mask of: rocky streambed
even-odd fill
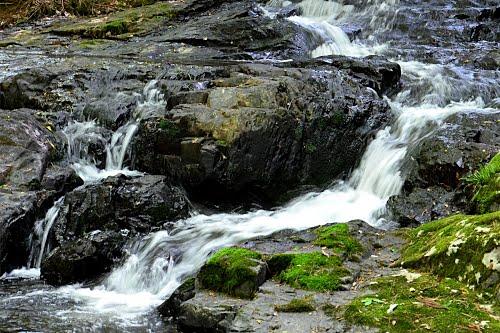
[[[494,1],[365,1],[195,1],[162,1],[94,17],[54,17],[12,26],[0,31],[0,276],[0,331],[105,332],[343,332],[376,331],[493,332],[499,329],[499,148],[498,8]]]

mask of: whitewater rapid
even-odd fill
[[[404,175],[401,168],[409,149],[441,125],[446,118],[458,112],[491,112],[484,102],[491,99],[490,93],[475,89],[479,84],[471,73],[450,66],[426,64],[414,61],[399,61],[406,87],[396,96],[387,100],[396,119],[391,125],[380,131],[369,145],[359,165],[348,180],[320,193],[309,193],[276,210],[270,211],[261,210],[240,214],[197,215],[177,222],[173,232],[161,231],[149,235],[137,243],[134,250],[124,264],[114,270],[100,286],[92,288],[83,288],[79,285],[63,287],[53,293],[77,300],[79,311],[105,314],[126,320],[130,320],[150,310],[165,300],[186,278],[193,275],[199,269],[214,250],[285,229],[301,230],[326,224],[361,219],[381,229],[391,227],[391,222],[387,220],[385,205],[390,197],[401,192],[404,181]],[[374,34],[390,29],[397,11],[398,1],[369,0],[363,10],[359,13],[354,6],[324,0],[306,0],[301,3],[302,15],[288,18],[293,22],[313,32],[325,42],[310,53],[312,57],[334,54],[353,56],[364,56],[370,54],[382,54],[388,45],[377,44],[376,39],[369,36],[367,40],[351,42],[340,26],[350,20],[356,20],[371,27]],[[86,182],[95,181],[119,173],[135,173],[124,167],[125,152],[136,131],[140,117],[136,117],[121,130],[116,131],[108,146],[108,158],[105,169],[99,170],[94,162],[74,153],[83,151],[76,139],[81,135],[87,135],[95,129],[95,123],[72,123],[66,132],[70,146],[69,156],[74,156],[73,166]],[[148,87],[144,94],[155,98],[147,98],[142,110],[163,107],[162,95]],[[272,6],[287,6],[289,1],[271,1]],[[267,10],[272,14],[272,7]]]

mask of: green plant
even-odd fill
[[[500,172],[500,153],[497,153],[490,162],[484,165],[478,170],[471,175],[465,178],[467,182],[477,186],[485,185],[488,184],[495,175]]]

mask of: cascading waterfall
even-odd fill
[[[140,121],[151,114],[164,108],[165,104],[163,96],[157,86],[157,80],[152,80],[145,86],[141,100],[132,115],[132,119],[112,134],[109,144],[101,129],[94,120],[82,122],[74,121],[68,124],[63,132],[67,140],[67,150],[69,162],[80,178],[84,181],[83,185],[121,174],[129,176],[139,176],[143,174],[124,167],[125,158],[131,142],[138,129]],[[48,252],[48,235],[55,221],[64,202],[64,196],[57,200],[47,212],[45,217],[37,221],[30,239],[31,250],[27,266],[5,274],[5,278],[39,278],[42,259]],[[104,169],[100,169],[96,166],[97,162],[90,152],[90,144],[106,145],[106,163]]]
[[[132,114],[132,119],[115,131],[112,135],[110,140],[104,137],[101,129],[94,120],[83,122],[79,122],[75,121],[71,123],[63,130],[68,142],[68,154],[73,167],[79,176],[86,183],[99,181],[105,178],[122,174],[129,176],[140,176],[140,172],[130,170],[124,166],[125,158],[132,140],[138,129],[140,121],[156,111],[164,109],[165,103],[163,96],[157,86],[157,81],[152,79],[144,88],[141,100]],[[104,169],[100,169],[96,166],[96,162],[89,154],[89,143],[93,142],[101,143],[106,143],[106,163]]]
[[[49,251],[48,244],[47,245],[49,233],[53,224],[59,213],[60,208],[64,202],[64,197],[60,197],[48,211],[44,218],[36,222],[34,232],[31,236],[31,250],[29,260],[29,267],[32,268],[40,269],[41,262],[45,254]],[[36,239],[33,237],[36,236]]]
[[[481,97],[465,102],[453,102],[463,91],[478,84],[472,80],[467,87],[456,86],[452,73],[463,79],[463,76],[449,68],[437,65],[427,65],[416,62],[401,62],[402,68],[407,87],[392,100],[388,100],[396,117],[394,124],[379,132],[367,149],[359,165],[349,180],[321,193],[310,193],[275,211],[261,210],[244,214],[230,214],[198,215],[177,223],[173,232],[161,231],[150,235],[139,243],[137,249],[122,266],[113,271],[102,286],[93,289],[68,287],[65,291],[74,297],[86,300],[89,307],[106,312],[123,313],[140,313],[160,303],[176,289],[185,278],[195,273],[214,249],[232,245],[259,236],[267,235],[283,229],[305,229],[329,223],[361,219],[377,227],[385,228],[390,225],[383,218],[388,197],[400,193],[404,180],[400,168],[409,147],[414,145],[438,126],[447,116],[458,112],[477,111],[485,107]],[[301,3],[303,15],[289,19],[320,35],[326,43],[321,48],[312,52],[312,56],[335,54],[361,56],[380,49],[351,43],[346,34],[333,23],[345,21],[356,14],[355,7],[332,1],[306,0]],[[373,15],[368,24],[380,31],[390,28],[393,16],[386,15],[382,25],[376,17],[394,7],[397,1],[373,1],[368,1],[362,15]],[[281,1],[272,1],[284,5],[288,3]]]
[[[114,270],[100,286],[93,288],[71,286],[60,288],[57,292],[78,300],[82,310],[91,312],[100,311],[118,317],[128,317],[142,314],[163,301],[188,277],[195,273],[213,251],[221,247],[233,245],[255,237],[267,235],[283,229],[304,229],[331,223],[360,219],[380,228],[390,227],[389,221],[384,220],[385,206],[389,197],[400,192],[405,179],[401,169],[408,150],[436,128],[449,116],[458,112],[493,112],[485,106],[496,93],[483,90],[476,77],[463,71],[455,71],[452,66],[430,65],[417,62],[399,62],[402,68],[406,88],[391,100],[387,99],[396,118],[392,125],[380,131],[368,147],[359,165],[349,180],[321,193],[310,193],[275,211],[258,210],[242,214],[227,214],[199,215],[177,222],[173,232],[161,231],[149,235],[136,244],[136,248],[123,265]],[[381,52],[385,49],[370,39],[366,44],[352,43],[339,25],[357,17],[363,17],[374,34],[390,28],[398,0],[387,1],[373,0],[364,1],[364,9],[334,1],[306,0],[300,4],[304,14],[288,19],[314,32],[324,40],[324,44],[312,52],[312,56],[335,54],[358,56]],[[70,156],[78,156],[74,162],[75,170],[87,181],[94,181],[114,172],[124,173],[123,164],[126,150],[137,128],[141,116],[135,118],[116,132],[107,147],[108,157],[105,170],[99,170],[92,161],[80,156],[82,150],[79,145],[81,133],[94,133],[95,123],[71,123],[65,132],[71,145]],[[145,95],[155,95],[150,99],[161,106],[161,97],[151,89]],[[277,6],[289,5],[288,1],[274,0],[270,4]]]

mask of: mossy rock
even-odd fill
[[[298,313],[315,311],[315,307],[313,302],[310,297],[305,297],[303,298],[299,298],[293,299],[288,303],[281,305],[275,305],[275,310],[279,312]]]
[[[500,210],[500,153],[498,153],[490,162],[482,167],[477,171],[467,178],[467,181],[475,185],[476,189],[475,194],[472,200],[476,210],[479,213],[486,213]]]
[[[357,239],[353,237],[350,233],[349,225],[344,223],[340,223],[333,225],[319,228],[315,231],[318,237],[313,243],[314,244],[320,246],[329,248],[333,250],[337,253],[342,255],[351,256],[355,254],[359,253],[364,249]]]
[[[255,294],[259,286],[265,281],[266,271],[266,267],[265,263],[261,261],[261,255],[253,251],[241,248],[228,248],[217,251],[201,269],[197,277],[200,287],[207,289],[225,293],[234,296],[242,298],[252,298]]]
[[[342,282],[342,278],[349,275],[349,271],[343,267],[341,259],[335,255],[327,256],[321,252],[315,250],[315,252],[291,254],[278,254],[271,257],[268,262],[270,270],[275,275],[275,279],[288,284],[292,287],[322,292],[338,290],[341,286]]]
[[[87,38],[100,39],[113,37],[112,38],[126,39],[136,35],[140,35],[156,29],[162,26],[164,22],[173,18],[178,14],[175,6],[171,4],[163,2],[159,2],[154,4],[125,10],[90,20],[78,20],[69,24],[65,23],[58,27],[50,28],[49,32],[61,35],[75,35]]]
[[[500,332],[500,322],[495,314],[500,310],[497,306],[487,305],[478,293],[470,289],[464,284],[451,279],[442,279],[430,274],[414,274],[413,278],[409,280],[404,276],[394,276],[381,278],[377,280],[369,287],[372,292],[355,299],[345,307],[344,317],[351,325],[379,328],[381,332]]]
[[[444,277],[454,278],[467,284],[470,288],[483,290],[488,294],[499,294],[500,278],[500,211],[492,213],[472,216],[464,215],[456,215],[425,224],[415,229],[408,231],[409,242],[402,250],[401,262],[402,266],[416,268],[429,271]]]

